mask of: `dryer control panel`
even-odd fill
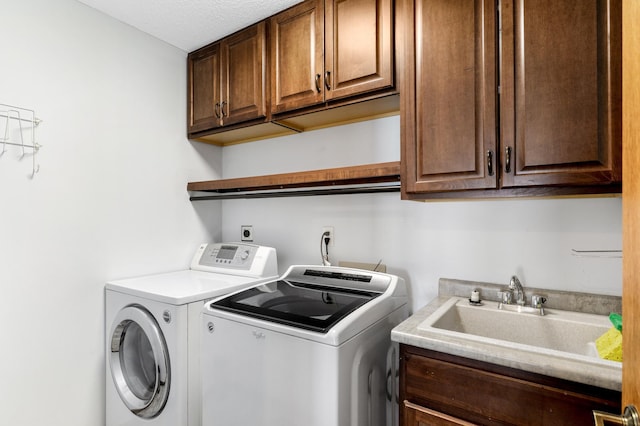
[[[221,272],[227,274],[233,274],[237,272],[240,275],[261,276],[268,276],[277,275],[277,263],[275,249],[268,247],[242,243],[211,243],[209,244],[201,244],[192,260],[191,269],[212,272]]]
[[[244,245],[220,244],[208,244],[205,249],[200,258],[199,264],[207,266],[217,266],[249,269],[257,251],[257,247]]]

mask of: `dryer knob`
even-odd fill
[[[207,324],[207,328],[210,333],[213,333],[215,331],[215,327],[213,323],[214,322],[208,322]]]
[[[250,254],[249,250],[244,250],[240,255],[241,260],[243,261],[247,260]]]
[[[171,322],[171,313],[167,310],[166,309],[163,313],[163,319],[167,324]]]

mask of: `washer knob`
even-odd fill
[[[170,311],[166,310],[163,313],[163,319],[168,325],[171,321],[171,315]]]

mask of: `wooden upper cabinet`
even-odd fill
[[[401,90],[403,94],[401,115],[403,152],[404,182],[406,192],[447,191],[497,187],[496,128],[496,65],[495,2],[491,0],[416,0],[414,6],[411,1],[404,2],[405,19],[411,23],[404,28],[416,33],[404,36],[406,60],[404,84]]]
[[[401,47],[405,60],[401,82],[403,97],[401,104],[404,181],[403,193],[410,199],[412,194],[480,189],[545,187],[550,188],[584,186],[584,192],[591,192],[595,186],[621,182],[621,0],[502,0],[497,10],[494,1],[478,0],[398,0],[398,15],[402,24]]]
[[[226,125],[266,116],[266,48],[265,23],[261,22],[227,38],[222,45],[222,65],[223,69],[221,82],[222,92],[222,104],[223,123]]]
[[[221,123],[218,109],[220,104],[220,44],[216,43],[190,54],[188,58],[188,133],[201,131],[219,127]]]
[[[269,22],[270,30],[271,76],[272,80],[271,107],[274,114],[319,104],[328,101],[392,87],[394,83],[394,53],[393,0],[308,0],[271,18]]]
[[[322,0],[308,0],[273,17],[269,20],[270,30],[271,90],[271,109],[273,113],[281,112],[319,103],[324,100],[322,76],[324,72],[323,60],[324,40],[324,9]]]
[[[188,118],[189,134],[213,129],[266,116],[266,36],[265,23],[261,22],[215,43],[189,54],[188,61]]]
[[[394,86],[394,17],[392,0],[326,0],[325,5],[325,99],[330,100],[386,88]]]
[[[621,182],[621,48],[621,0],[538,0],[534,2],[521,0],[502,0],[503,49],[501,63],[501,133],[502,159],[504,174],[502,186],[557,185],[583,185]]]

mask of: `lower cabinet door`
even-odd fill
[[[406,401],[404,402],[405,418],[405,426],[447,426],[456,425],[473,426],[474,424],[440,412],[435,411]]]
[[[593,410],[609,412],[621,412],[621,392],[569,381],[434,351],[401,345],[400,401],[404,401],[402,414],[408,419],[420,412],[420,416],[411,421],[403,420],[404,425],[431,425],[468,424],[457,419],[481,425],[516,425],[545,426],[586,425],[593,424]],[[440,415],[444,421],[435,420],[434,413]],[[408,410],[409,404],[420,410]]]

